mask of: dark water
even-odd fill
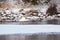
[[[7,24],[18,25],[23,25],[21,24],[25,25],[29,25],[32,24],[30,25],[36,24],[34,25],[46,24],[55,24],[60,25],[60,19],[51,19],[51,20],[39,21],[27,21],[23,22],[21,21],[13,22],[15,21],[11,22],[13,21],[7,21],[1,22],[0,20],[0,24]]]
[[[2,35],[0,36],[0,40],[60,40],[60,34],[47,34],[49,33],[45,34],[46,33],[42,34],[44,33],[40,34],[42,33],[38,34],[25,35],[21,34],[23,35],[19,34],[15,35]]]

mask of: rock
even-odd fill
[[[29,13],[30,15],[34,16],[38,16],[38,11],[33,9],[34,10],[30,10]]]
[[[20,9],[19,12],[22,12],[23,10],[24,9]]]
[[[38,13],[33,13],[30,15],[37,16],[38,16]]]

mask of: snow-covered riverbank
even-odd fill
[[[51,16],[47,16],[49,15],[47,14],[46,13],[48,9],[51,5],[52,4],[42,4],[44,5],[40,4],[35,6],[34,4],[33,6],[29,4],[30,3],[25,4],[21,1],[22,2],[20,6],[20,4],[16,4],[16,6],[14,3],[14,7],[10,8],[6,8],[4,9],[0,8],[0,19],[1,17],[0,21],[36,21],[40,20],[38,21],[45,20],[47,18],[48,19],[52,19],[59,18],[60,14]],[[58,8],[60,8],[59,4],[57,8],[58,9],[59,9],[58,12],[60,9]],[[12,1],[12,3],[18,2],[16,1]],[[9,3],[11,2],[10,0]],[[28,5],[27,6],[27,4],[28,4]],[[21,6],[22,6],[22,7],[21,8]],[[52,13],[51,12],[51,14],[52,14]]]

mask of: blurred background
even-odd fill
[[[60,0],[0,0],[0,24],[60,24]]]

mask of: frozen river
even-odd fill
[[[0,25],[0,35],[4,35],[13,34],[27,34],[28,36],[28,34],[41,33],[46,33],[50,34],[51,32],[54,33],[55,32],[56,33],[60,32],[59,29],[60,31],[60,26],[58,25]]]

